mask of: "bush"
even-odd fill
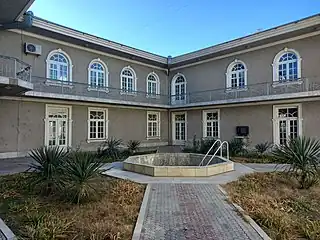
[[[273,152],[273,157],[280,162],[290,164],[290,167],[287,171],[297,178],[300,184],[301,188],[309,188],[317,182],[319,178],[319,169],[320,147],[320,142],[319,140],[303,137],[298,137],[291,140],[287,144],[283,145],[277,145]]]
[[[272,144],[268,142],[263,142],[265,143],[256,144],[255,147],[256,151],[262,155],[263,154],[268,150],[269,150],[272,145]]]
[[[127,147],[130,153],[134,153],[138,150],[141,143],[140,141],[136,140],[130,140],[129,142],[128,140]]]
[[[92,180],[104,171],[100,169],[104,163],[96,157],[98,156],[92,153],[84,152],[78,151],[80,152],[74,152],[70,154],[63,170],[64,178],[64,182],[67,187],[68,192],[72,194],[71,196],[71,200],[79,204],[81,200],[90,197],[90,195],[95,193],[96,189],[93,188]]]
[[[240,155],[246,153],[245,144],[242,138],[235,138],[228,142],[229,144],[229,152],[232,157]]]
[[[120,152],[120,147],[122,143],[122,141],[121,139],[117,139],[113,137],[111,138],[106,140],[100,148],[99,146],[97,153],[98,153],[98,157],[105,157],[115,159],[119,159],[121,151]]]
[[[35,149],[31,150],[30,157],[37,163],[31,163],[30,168],[38,174],[33,175],[29,181],[31,187],[39,186],[44,193],[48,194],[52,193],[53,189],[61,188],[61,179],[60,177],[62,173],[63,168],[68,152],[62,148],[56,147],[42,147]]]

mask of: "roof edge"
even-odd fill
[[[83,32],[64,26],[60,25],[38,17],[34,17],[33,26],[38,27],[44,29],[75,38],[96,44],[126,53],[128,53],[140,57],[157,62],[164,64],[167,64],[167,57],[165,57],[132,47],[112,41],[90,34]]]
[[[188,53],[177,56],[172,58],[171,64],[175,64],[183,62],[208,55],[214,53],[240,46],[261,40],[287,33],[308,27],[315,25],[320,24],[320,14],[316,14],[311,16],[298,20],[288,23],[271,28],[260,32],[255,33],[242,37],[232,40],[215,45],[205,48]]]

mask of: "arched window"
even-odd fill
[[[88,83],[90,88],[103,88],[108,87],[108,73],[107,66],[99,59],[95,59],[90,62],[88,70]]]
[[[186,103],[186,79],[183,74],[177,73],[173,78],[171,87],[172,101],[173,104],[181,104]]]
[[[47,61],[47,78],[62,81],[72,82],[72,67],[71,58],[64,52],[60,49],[52,51],[48,54]]]
[[[236,59],[236,60],[229,64],[226,75],[227,76],[227,80],[226,85],[228,89],[242,89],[246,88],[247,84],[247,70],[246,66],[243,62]]]
[[[275,56],[273,64],[273,81],[276,82],[282,83],[286,82],[290,82],[299,80],[301,77],[301,58],[298,52],[292,49],[289,49],[285,48],[285,49],[281,51]]]
[[[156,73],[152,72],[153,73],[148,74],[147,79],[147,96],[151,97],[155,97],[160,94],[160,83],[158,75]]]
[[[124,68],[123,69],[121,72],[121,77],[120,75],[121,81],[121,92],[126,93],[134,93],[136,90],[136,75],[133,69],[129,66]]]

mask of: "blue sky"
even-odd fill
[[[312,15],[320,13],[320,0],[230,0],[226,1],[208,0],[35,0],[30,9],[37,16],[59,24],[140,49],[165,56],[171,55],[175,56],[200,49],[250,34],[255,33],[259,29],[263,30]]]

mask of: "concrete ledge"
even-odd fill
[[[13,232],[11,230],[4,222],[0,217],[0,239],[3,240],[1,239],[8,240],[15,240],[17,239]]]
[[[146,212],[149,197],[150,189],[150,184],[148,184],[145,191],[143,201],[141,205],[137,221],[136,222],[135,228],[133,233],[132,240],[139,240],[140,238],[142,228]]]
[[[264,240],[271,240],[271,239],[257,223],[248,215],[245,212],[240,206],[230,201],[229,201],[233,206],[243,217],[251,226],[261,237]],[[225,190],[219,185],[218,184],[218,188],[227,199],[230,200],[230,198]]]
[[[212,176],[234,170],[234,163],[227,159],[220,157],[216,157],[223,161],[206,166],[197,166],[200,164],[192,165],[167,165],[161,166],[153,164],[154,158],[159,157],[165,153],[159,153],[157,154],[152,154],[136,156],[132,156],[126,159],[123,163],[124,163],[123,168],[128,171],[146,175],[156,177],[205,177]],[[165,157],[171,156],[171,158],[175,157],[179,157],[182,161],[191,155],[199,155],[200,161],[204,155],[183,153],[173,154],[167,153]],[[145,159],[144,162],[140,163],[140,158]]]

